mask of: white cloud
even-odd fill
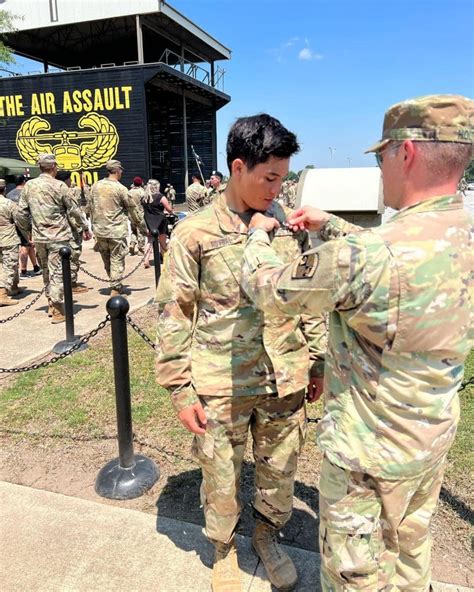
[[[320,60],[324,57],[320,54],[314,52],[308,47],[306,47],[301,50],[300,51],[298,55],[298,59],[305,61],[316,60]]]

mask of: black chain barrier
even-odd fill
[[[100,282],[109,284],[113,282],[121,282],[129,277],[138,270],[141,265],[144,261],[146,257],[151,251],[153,245],[149,245],[138,264],[128,273],[120,278],[111,279],[109,278],[103,278],[94,274],[90,272],[82,265],[79,266],[79,270],[86,274],[88,276]]]
[[[40,293],[38,293],[32,301],[22,309],[17,312],[11,316],[7,318],[3,319],[0,320],[0,324],[3,324],[8,322],[17,318],[29,310],[39,299],[44,293],[46,289],[44,286]]]
[[[13,374],[35,370],[46,367],[57,362],[58,361],[63,359],[79,349],[82,345],[87,343],[90,339],[98,334],[107,324],[110,320],[110,316],[108,314],[104,320],[99,323],[97,327],[81,338],[71,346],[71,348],[60,354],[42,362],[32,364],[28,366],[13,368],[0,368],[0,374],[12,373]]]
[[[458,392],[462,392],[464,390],[469,386],[473,386],[474,384],[474,376],[470,378],[470,379],[463,382],[458,390]]]
[[[134,322],[130,316],[126,317],[127,322],[142,339],[154,350],[156,350],[156,345],[153,341],[153,340],[149,338],[141,328]]]

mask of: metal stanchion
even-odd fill
[[[72,286],[71,275],[70,258],[72,253],[70,247],[64,246],[58,251],[61,257],[62,267],[63,286],[64,296],[64,303],[66,334],[66,339],[59,342],[53,347],[53,352],[60,354],[66,352],[79,341],[80,337],[74,335],[74,318],[73,305]],[[74,351],[82,351],[89,346],[85,343]]]
[[[106,306],[111,319],[117,420],[119,456],[105,465],[100,471],[96,479],[95,490],[98,495],[111,499],[132,499],[140,496],[153,486],[159,478],[159,467],[150,459],[145,456],[134,454],[131,409],[129,367],[126,317],[129,309],[129,302],[121,296],[116,296],[109,299]]]
[[[160,279],[161,273],[161,262],[160,253],[159,238],[159,233],[157,229],[152,229],[151,233],[153,237],[152,241],[153,247],[154,260],[155,280],[155,284],[157,288]]]

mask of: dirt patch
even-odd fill
[[[95,492],[94,487],[98,471],[109,461],[117,456],[117,443],[113,438],[86,441],[60,438],[38,437],[3,434],[1,441],[0,464],[0,479],[11,482],[102,503],[161,515],[172,518],[203,525],[203,517],[199,499],[200,471],[192,459],[189,450],[174,451],[173,442],[151,442],[141,440],[135,443],[135,453],[145,454],[159,464],[161,475],[157,484],[142,497],[128,501],[116,501],[100,498]],[[464,505],[455,495],[449,500],[445,491],[432,529],[434,538],[433,557],[433,575],[436,580],[467,586],[474,585],[474,580],[468,567],[470,560],[468,539],[469,535],[469,524],[462,517]],[[283,532],[286,544],[318,552],[317,536],[318,512],[317,480],[321,457],[314,444],[308,442],[300,460],[295,487],[295,509],[291,520]],[[242,499],[243,511],[239,530],[242,534],[251,535],[253,522],[251,506],[254,468],[248,453],[242,472]]]

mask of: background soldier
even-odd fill
[[[240,515],[239,480],[248,432],[252,433],[256,473],[256,494],[254,505],[257,521],[252,544],[263,561],[270,580],[279,589],[289,590],[296,583],[297,574],[290,558],[277,542],[277,534],[291,516],[293,491],[297,460],[305,435],[304,392],[310,383],[309,397],[312,401],[319,393],[323,365],[325,326],[322,317],[280,316],[268,322],[242,294],[239,284],[244,244],[247,238],[247,225],[254,210],[273,208],[273,214],[283,223],[288,212],[273,200],[288,169],[289,157],[299,149],[296,137],[268,114],[238,120],[230,130],[227,146],[227,158],[231,174],[226,192],[217,196],[210,206],[183,220],[173,232],[157,294],[159,304],[157,382],[170,389],[173,404],[183,425],[196,435],[193,447],[203,473],[201,496],[205,512],[206,532],[216,549],[212,586],[214,592],[242,590],[233,536]],[[273,237],[273,243],[282,257],[289,260],[309,246],[308,234],[280,230]]]
[[[296,204],[297,186],[297,182],[293,181],[287,178],[283,183],[281,189],[278,199],[282,204],[294,210]]]
[[[143,211],[141,202],[145,195],[144,183],[142,177],[136,176],[133,180],[133,187],[127,192],[137,212],[142,214],[143,218]],[[131,223],[131,234],[129,248],[130,255],[135,255],[135,248],[138,247],[138,251],[143,254],[145,247],[145,237],[140,230],[140,227],[133,223]]]
[[[68,220],[74,220],[79,228],[83,233],[84,240],[90,240],[90,234],[81,210],[72,202],[66,185],[55,178],[58,170],[54,154],[39,154],[38,162],[41,172],[39,177],[28,182],[20,195],[19,206],[19,225],[22,232],[27,235],[32,224],[32,236],[43,273],[43,279],[49,304],[48,315],[52,317],[52,323],[59,323],[65,321],[63,306],[63,288],[61,258],[59,254],[61,247],[69,245],[72,239],[72,231]]]
[[[88,291],[88,287],[78,283],[78,275],[80,264],[80,259],[82,252],[82,233],[80,228],[74,219],[69,219],[72,234],[72,238],[70,242],[71,254],[70,262],[72,293],[83,293]],[[77,186],[72,186],[71,181],[71,171],[59,170],[55,178],[64,182],[69,189],[69,195],[72,202],[77,209],[82,213],[83,219],[81,228],[89,227],[85,214],[80,206],[82,193],[81,188]]]
[[[429,525],[438,500],[448,450],[453,441],[459,416],[458,390],[463,377],[463,363],[472,346],[472,246],[470,238],[472,219],[463,209],[461,196],[456,194],[457,185],[472,155],[474,101],[455,95],[435,95],[408,100],[391,107],[385,115],[382,140],[368,151],[375,153],[383,175],[385,204],[400,211],[380,227],[364,231],[334,216],[306,206],[289,219],[290,227],[319,230],[324,244],[284,267],[275,252],[265,231],[273,231],[278,223],[257,214],[250,227],[254,230],[245,250],[244,289],[266,314],[291,315],[331,311],[324,389],[326,397],[325,415],[318,425],[318,443],[324,453],[320,482],[320,551],[322,555],[321,583],[324,591],[363,590],[428,591],[431,577]]]
[[[197,174],[193,174],[191,177],[192,182],[186,190],[185,196],[188,213],[192,213],[198,210],[204,206],[206,202],[207,196],[207,192],[206,188],[202,185],[199,177]]]
[[[120,183],[123,169],[121,163],[117,160],[110,160],[105,165],[108,172],[108,177],[97,182],[91,188],[91,211],[92,227],[103,262],[106,271],[111,281],[110,296],[121,294],[122,290],[121,280],[125,269],[125,258],[128,250],[127,245],[128,230],[127,215],[131,223],[145,230],[143,221],[140,217],[136,207],[129,199],[127,188]]]
[[[8,294],[13,286],[18,283],[18,259],[20,240],[15,225],[17,221],[18,211],[18,207],[15,202],[5,197],[6,183],[4,179],[0,179],[0,306],[7,306],[19,304],[16,300],[11,299]]]
[[[164,194],[165,196],[168,200],[170,202],[171,208],[174,208],[175,203],[176,199],[176,191],[174,187],[170,184],[168,183],[165,189]]]
[[[221,193],[225,190],[226,184],[222,184],[223,176],[219,171],[213,171],[210,177],[209,182],[210,186],[207,190],[207,194],[204,205],[207,205],[213,201],[217,195]]]

